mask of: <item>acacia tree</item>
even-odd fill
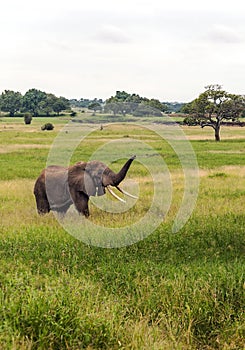
[[[190,118],[187,118],[187,124],[199,124],[203,128],[207,126],[212,127],[215,133],[215,140],[220,142],[220,128],[223,120],[230,120],[233,122],[238,120],[244,110],[245,106],[245,100],[244,96],[240,95],[230,94],[223,90],[221,86],[216,84],[217,85],[210,85],[205,87],[205,92],[201,93],[199,97],[186,106],[186,110],[190,116]]]

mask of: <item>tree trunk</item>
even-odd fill
[[[220,141],[220,123],[217,123],[215,127],[215,141]]]

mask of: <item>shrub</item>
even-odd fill
[[[53,130],[54,129],[54,125],[51,123],[47,123],[45,124],[40,128],[43,130]]]
[[[25,114],[24,116],[24,120],[25,124],[31,124],[32,118],[33,117],[29,114]]]

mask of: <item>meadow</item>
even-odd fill
[[[245,226],[245,133],[242,127],[221,127],[221,142],[215,143],[212,130],[195,127],[181,127],[194,150],[199,168],[199,188],[197,200],[192,214],[184,226],[176,233],[172,233],[172,227],[183,197],[185,181],[179,158],[168,143],[144,125],[126,123],[107,125],[89,134],[72,153],[71,163],[81,160],[88,160],[92,153],[110,141],[121,139],[142,141],[163,157],[171,175],[172,200],[163,222],[148,236],[134,244],[110,249],[83,242],[68,233],[52,213],[42,217],[37,215],[33,190],[33,185],[41,170],[46,166],[48,155],[55,138],[66,124],[68,119],[54,118],[50,121],[55,125],[54,131],[40,131],[45,119],[34,118],[31,125],[24,125],[22,119],[12,118],[1,118],[0,123],[0,292],[0,348],[5,350],[102,349],[147,350],[179,350],[244,349],[245,327],[245,242],[244,238]],[[136,158],[125,181],[137,181],[140,191],[139,199],[129,210],[119,214],[104,212],[90,202],[91,222],[107,227],[124,226],[145,215],[149,209],[153,194],[152,179],[148,171]],[[108,164],[119,151],[115,146],[108,155]],[[121,166],[121,159],[109,165],[116,170]],[[80,128],[91,127],[85,123]],[[138,148],[131,150],[137,154]]]

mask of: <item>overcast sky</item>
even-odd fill
[[[0,92],[7,89],[24,93],[30,88],[35,88],[69,98],[107,98],[115,94],[116,90],[124,90],[130,93],[137,93],[142,96],[158,98],[162,101],[191,101],[204,91],[204,86],[215,83],[221,84],[225,90],[232,93],[245,94],[245,18],[244,1],[240,0],[227,1],[213,0],[200,1],[162,0],[141,1],[135,0],[107,0],[103,1],[95,0],[86,1],[78,0],[65,1],[61,0],[8,0],[2,2],[0,7],[1,15],[0,29],[1,41],[0,68]]]

